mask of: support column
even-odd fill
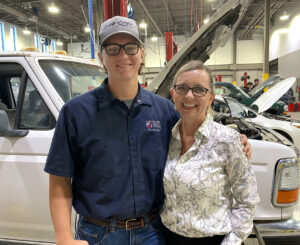
[[[169,61],[173,56],[173,33],[171,32],[165,32],[165,38],[166,54],[166,61],[169,62]]]
[[[94,39],[95,41],[94,35],[93,18],[93,0],[89,0],[88,3],[89,20],[90,34],[90,43],[91,55],[91,59],[95,59],[95,46]]]
[[[104,0],[105,19],[106,20],[115,16],[121,16],[128,17],[127,6],[127,0]]]
[[[263,73],[263,81],[269,78],[269,32],[270,14],[270,0],[265,0],[265,7],[264,26],[264,54]]]

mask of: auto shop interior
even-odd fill
[[[65,103],[101,86],[108,74],[99,57],[99,32],[101,24],[116,16],[123,16],[136,22],[145,55],[138,78],[139,88],[156,94],[172,101],[170,91],[175,74],[189,60],[200,60],[211,70],[215,97],[211,105],[214,121],[232,128],[248,137],[252,152],[249,162],[256,178],[259,202],[256,206],[251,233],[236,243],[226,243],[225,238],[221,244],[268,245],[282,244],[289,245],[300,244],[300,205],[298,201],[299,184],[300,126],[300,0],[85,0],[0,0],[0,245],[33,244],[57,244],[49,207],[49,185],[48,174],[43,172],[60,113]],[[71,229],[74,237],[79,216],[73,209],[71,217]],[[154,131],[162,129],[159,121],[146,121],[146,126]],[[197,91],[189,86],[184,93],[194,95]],[[129,57],[124,44],[119,46],[119,55],[122,49]],[[233,199],[232,209],[240,201]],[[125,221],[125,229],[130,222],[136,222],[129,219]],[[124,243],[119,244],[151,244],[147,243]],[[240,233],[232,228],[238,238]],[[107,143],[103,147],[109,148],[111,144]]]

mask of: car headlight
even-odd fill
[[[298,123],[291,123],[291,125],[300,129],[300,124]]]
[[[277,164],[275,174],[273,194],[273,205],[281,207],[282,206],[290,206],[297,202],[298,198],[299,186],[299,173],[298,158],[289,158],[285,159],[281,159]]]
[[[287,112],[288,110],[288,105],[284,105],[284,111]]]

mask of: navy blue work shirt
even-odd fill
[[[163,176],[167,155],[171,130],[177,121],[179,117],[172,103],[166,99],[147,91],[140,86],[136,97],[130,110],[123,102],[113,97],[108,88],[106,79],[99,88],[88,92],[67,102],[61,110],[56,126],[54,136],[46,163],[45,170],[48,174],[72,178],[73,206],[77,213],[90,218],[102,219],[113,218],[123,219],[137,217],[161,207],[164,198],[163,187]]]

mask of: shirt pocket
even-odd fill
[[[155,170],[156,169],[164,169],[166,160],[167,147],[165,146],[163,142],[163,138],[160,132],[150,131],[149,131],[144,134],[143,135],[141,139],[141,156],[142,164],[145,169]]]
[[[90,169],[98,176],[104,178],[108,178],[117,176],[122,175],[123,172],[124,174],[124,169],[127,168],[128,162],[127,157],[128,157],[123,148],[119,147],[114,147],[109,145],[104,142],[100,142],[102,143],[97,143],[96,147],[95,145],[95,150],[92,156],[89,160]]]

